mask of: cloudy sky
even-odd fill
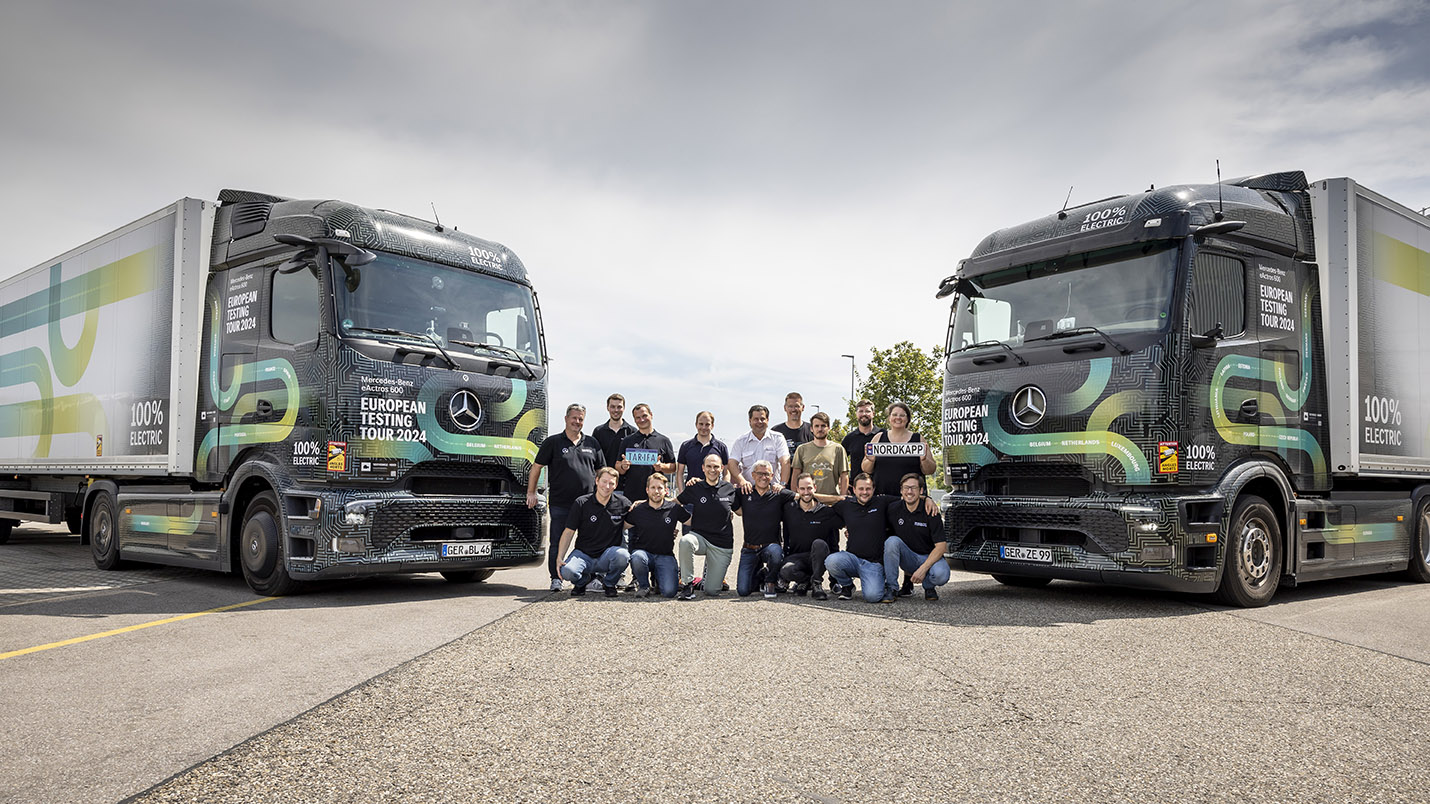
[[[712,408],[727,442],[744,429],[744,409],[757,401],[778,410],[786,390],[800,390],[811,408],[844,409],[852,355],[907,339],[927,349],[942,342],[948,307],[932,297],[936,285],[989,231],[1056,211],[1069,193],[1074,204],[1163,184],[1213,181],[1218,158],[1225,177],[1298,168],[1312,178],[1347,175],[1416,209],[1430,205],[1430,2],[1005,3],[685,2],[228,2],[18,2],[0,9],[0,152],[4,152],[0,220],[7,248],[0,277],[24,270],[183,196],[213,199],[227,186],[296,197],[334,198],[430,217],[508,246],[524,259],[541,295],[552,366],[552,409],[578,400],[598,411],[612,390],[653,405],[658,430],[685,438],[697,409]]]

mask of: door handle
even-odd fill
[[[1240,412],[1242,417],[1251,421],[1257,421],[1259,418],[1259,405],[1257,399],[1251,398],[1242,402],[1240,406]]]
[[[274,408],[271,402],[263,399],[257,400],[255,409],[258,415],[263,417],[267,417],[272,415]]]

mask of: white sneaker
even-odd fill
[[[550,591],[561,591],[563,588],[563,584],[562,580],[558,578],[559,579],[552,579],[550,586]]]

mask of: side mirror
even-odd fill
[[[1191,345],[1195,348],[1206,348],[1214,345],[1222,338],[1224,333],[1222,322],[1217,322],[1213,328],[1205,333],[1192,335],[1191,340]]]

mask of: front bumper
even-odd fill
[[[1218,541],[1208,541],[1208,533],[1218,533],[1217,526],[1190,521],[1188,511],[1204,510],[1210,498],[1173,496],[1080,497],[1075,498],[1000,497],[954,493],[945,498],[945,528],[950,544],[948,558],[951,568],[984,573],[1084,581],[1135,587],[1192,592],[1213,592],[1219,582]],[[1014,544],[1049,560],[1013,560],[1002,557],[1000,547]]]
[[[285,525],[290,549],[285,552],[290,574],[299,579],[310,580],[364,576],[391,573],[453,571],[538,565],[544,558],[543,509],[527,509],[524,498],[510,495],[458,497],[417,496],[406,493],[322,492],[296,491],[294,497],[319,498],[322,502],[320,516],[294,516],[293,512],[312,508],[311,504],[289,505]],[[467,544],[490,543],[489,555],[443,557],[443,544]]]

